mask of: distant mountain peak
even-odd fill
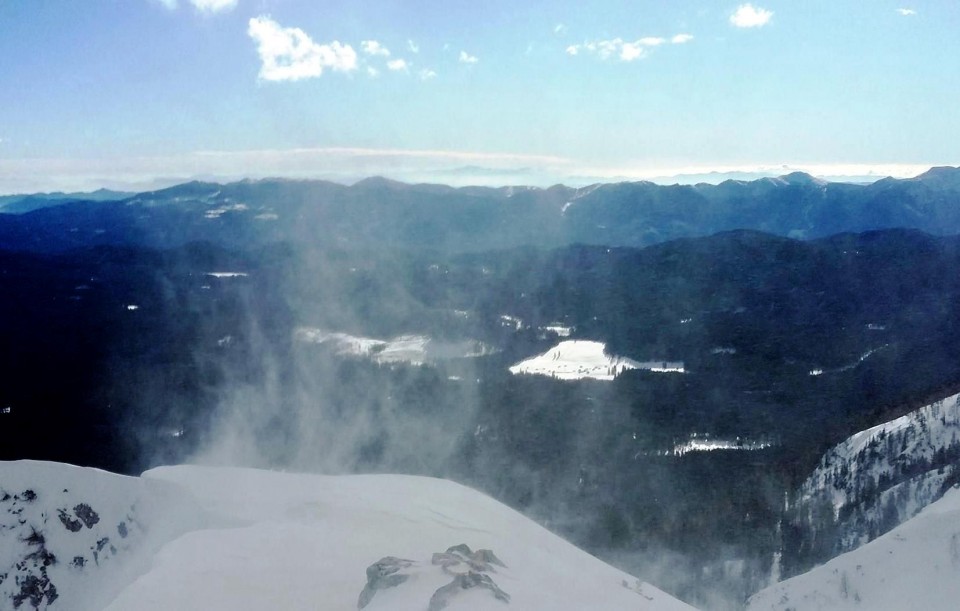
[[[944,166],[932,167],[927,171],[917,176],[913,180],[933,185],[945,187],[955,187],[960,186],[960,167]]]
[[[410,186],[406,183],[380,176],[367,177],[353,184],[354,187],[379,188],[405,188]]]
[[[822,186],[827,184],[827,181],[815,177],[805,172],[799,171],[795,171],[777,178],[779,180],[791,185],[811,185]]]

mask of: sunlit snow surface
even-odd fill
[[[754,451],[766,449],[772,447],[772,443],[759,441],[752,441],[740,438],[728,439],[724,439],[712,438],[708,436],[697,435],[693,435],[690,439],[677,445],[667,454],[675,456],[680,456],[692,452],[702,452],[726,450],[729,451]]]
[[[452,579],[431,561],[434,554],[459,544],[490,550],[504,563],[489,575],[511,599],[507,604],[479,588],[455,594],[445,609],[482,611],[611,609],[638,610],[688,610],[692,608],[585,553],[511,509],[478,492],[448,481],[424,477],[389,475],[331,476],[291,474],[248,469],[183,466],[154,469],[136,479],[51,463],[24,461],[0,464],[0,481],[28,511],[0,513],[8,521],[26,520],[17,530],[0,529],[0,573],[9,573],[0,590],[0,608],[8,608],[19,560],[36,549],[19,532],[39,532],[58,561],[46,568],[59,593],[49,609],[128,611],[356,610],[359,595],[367,581],[367,568],[387,555],[413,561],[414,578],[376,593],[366,610],[425,610],[434,592]],[[89,555],[98,538],[107,536],[120,545],[116,524],[123,520],[141,539],[78,569],[69,562],[74,554]],[[98,524],[71,532],[57,517],[57,510],[81,502],[89,503],[100,517]],[[25,489],[35,492],[31,501],[22,501]]]
[[[600,380],[612,380],[624,371],[630,369],[643,369],[655,372],[667,372],[684,373],[683,362],[674,362],[654,361],[642,362],[623,357],[609,355],[605,354],[605,344],[601,342],[582,340],[567,340],[560,343],[543,354],[529,358],[511,367],[510,372],[514,374],[539,374],[567,380],[590,378]]]
[[[212,277],[220,279],[228,278],[247,277],[248,273],[244,272],[228,271],[219,271],[215,272],[207,272],[206,275]]]
[[[942,499],[928,506],[915,517],[879,538],[851,552],[842,555],[808,572],[765,589],[751,598],[748,607],[749,611],[776,611],[851,610],[890,611],[916,610],[931,611],[955,611],[960,603],[960,538],[960,490],[955,488],[948,491]]]

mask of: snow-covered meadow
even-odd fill
[[[581,340],[566,340],[544,353],[524,360],[510,367],[510,372],[514,374],[533,374],[550,376],[558,379],[573,380],[586,378],[610,381],[628,369],[642,369],[654,372],[671,373],[684,373],[683,362],[651,361],[642,362],[627,358],[606,354],[604,342]]]

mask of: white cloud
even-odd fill
[[[357,69],[357,55],[353,48],[336,41],[326,44],[317,44],[304,32],[298,28],[285,28],[265,15],[249,20],[248,34],[257,44],[259,56],[262,64],[258,75],[260,79],[271,81],[293,81],[321,76],[324,69],[328,68],[336,71],[349,72]]]
[[[670,42],[674,44],[683,44],[693,40],[694,36],[687,33],[677,34],[671,38]]]
[[[387,62],[387,68],[392,71],[406,71],[409,67],[407,63],[404,59],[398,58],[397,59],[391,60]]]
[[[761,27],[767,24],[773,16],[773,12],[754,6],[750,3],[746,3],[739,6],[735,12],[730,17],[730,23],[735,26],[741,28]]]
[[[233,9],[237,4],[238,0],[189,0],[194,7],[201,12],[214,13]],[[161,0],[166,3],[172,1],[175,3],[175,0]]]
[[[420,80],[425,81],[435,78],[438,74],[436,72],[430,69],[422,69],[419,73]]]
[[[415,54],[419,53],[420,49],[419,45],[415,41],[408,39],[407,44],[409,51]]]
[[[629,62],[643,57],[646,53],[646,49],[638,42],[632,43],[624,43],[621,47],[619,56],[621,60]]]
[[[666,42],[665,38],[659,37],[645,37],[640,39],[634,43],[643,46],[658,46]]]
[[[372,78],[376,78],[380,74],[379,70],[371,66],[367,66],[367,74]]]
[[[391,55],[390,51],[380,43],[374,40],[365,40],[361,42],[361,50],[368,55],[388,57]]]
[[[553,30],[554,34],[559,35],[565,34],[566,33],[568,29],[566,25],[562,23],[558,23],[554,28]]]
[[[914,9],[906,8],[899,8],[897,9],[896,9],[899,14],[903,16],[912,16],[917,14],[915,10]]]
[[[596,55],[603,60],[615,58],[625,62],[629,62],[646,57],[649,53],[649,48],[656,47],[666,43],[667,39],[660,37],[644,37],[634,41],[625,41],[619,37],[609,40],[591,41],[569,46],[565,50],[568,55],[575,56],[582,52]]]
[[[460,50],[459,59],[461,63],[471,64],[475,64],[479,61],[477,57],[469,54],[465,51]]]

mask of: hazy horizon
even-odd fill
[[[492,185],[585,184],[623,180],[698,181],[714,172],[761,176],[801,170],[822,178],[859,181],[915,175],[934,165],[960,165],[955,146],[960,116],[942,112],[942,101],[960,97],[958,68],[941,60],[959,53],[960,5],[931,0],[915,6],[892,2],[733,3],[706,1],[695,6],[608,0],[584,8],[571,0],[532,3],[521,7],[499,0],[480,6],[435,7],[420,0],[319,5],[305,0],[138,0],[122,3],[93,2],[0,3],[0,55],[6,105],[0,123],[0,192],[85,191],[102,187],[139,190],[201,177],[229,180],[270,176],[331,179],[344,183],[375,174],[407,182]]]

